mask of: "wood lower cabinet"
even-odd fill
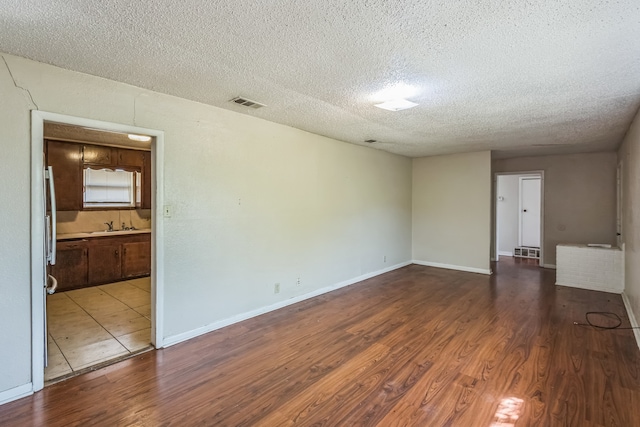
[[[61,291],[114,282],[132,278],[148,276],[151,272],[151,234],[140,234],[99,237],[79,240],[61,241],[57,243],[57,260],[56,265],[51,267],[51,273],[58,281],[58,286]]]
[[[89,266],[89,284],[107,283],[121,280],[122,276],[121,271],[121,244],[102,240],[99,244],[92,242],[89,252],[88,258]]]
[[[58,290],[61,291],[73,289],[86,286],[88,282],[88,245],[86,240],[79,241],[61,242],[57,244],[57,249],[56,264],[50,267],[50,273],[58,280]]]
[[[127,278],[136,277],[150,274],[151,266],[151,245],[150,241],[145,241],[143,242],[136,242],[124,243],[122,246],[122,277]]]

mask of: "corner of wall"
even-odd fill
[[[622,189],[621,193],[622,235],[622,248],[625,255],[624,286],[623,298],[630,322],[634,328],[638,326],[636,319],[640,317],[640,253],[638,249],[640,245],[640,233],[638,233],[638,222],[634,217],[640,209],[640,109],[633,120],[617,153],[618,157],[618,164],[622,164],[621,185]],[[633,329],[636,339],[640,348],[640,329]]]

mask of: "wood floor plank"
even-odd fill
[[[632,330],[599,330],[573,323],[584,323],[586,311],[612,311],[621,317],[624,326],[629,326],[624,306],[619,295],[554,286],[555,272],[505,258],[494,267],[496,274],[489,276],[411,265],[393,272],[248,320],[165,349],[147,353],[48,387],[37,394],[0,407],[0,426],[134,425],[139,426],[465,426],[640,426],[640,355]]]

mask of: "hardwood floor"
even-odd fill
[[[121,363],[50,386],[38,394],[0,407],[0,424],[13,426],[124,425],[149,426],[167,425],[240,426],[514,426],[640,426],[640,354],[631,330],[597,330],[572,323],[584,321],[585,311],[612,311],[629,324],[620,295],[554,286],[554,271],[508,260],[499,262],[492,277],[412,265],[366,281],[202,336],[169,348],[136,356]]]

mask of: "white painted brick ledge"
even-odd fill
[[[556,285],[621,294],[624,290],[624,251],[618,248],[605,248],[589,247],[585,245],[557,245],[556,256]]]

